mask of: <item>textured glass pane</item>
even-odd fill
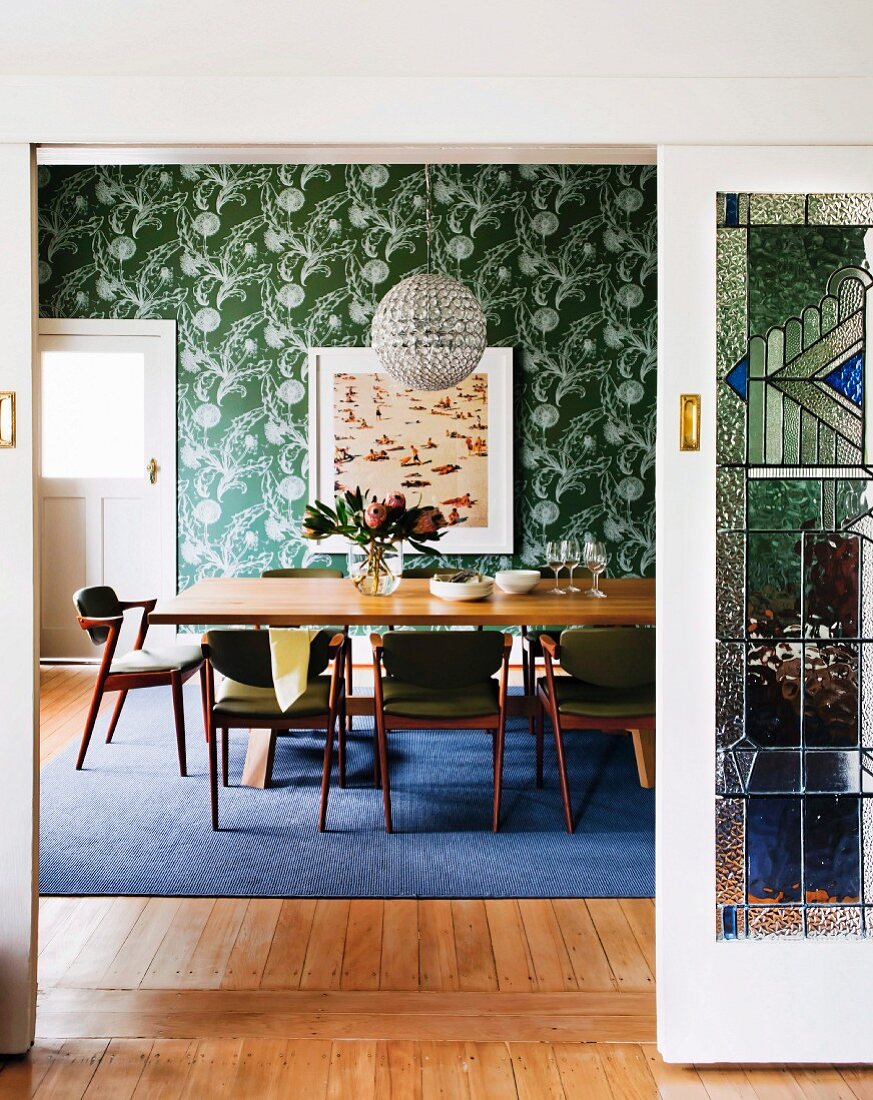
[[[806,912],[806,927],[808,937],[826,936],[831,937],[860,937],[863,933],[862,911],[859,907],[813,906]]]
[[[853,747],[859,744],[858,719],[858,649],[856,645],[833,643],[829,644],[809,644],[805,645],[804,694],[803,714],[804,718],[804,744],[813,747]]]
[[[738,759],[738,770],[748,763],[750,772],[746,787],[749,794],[788,794],[801,792],[802,782],[801,751],[779,751],[747,752],[738,751],[735,755]]]
[[[730,905],[716,907],[716,935],[718,939],[733,940],[745,938],[746,934],[746,912],[745,907]]]
[[[716,717],[718,744],[720,748],[728,748],[743,737],[745,655],[745,647],[740,643],[727,643],[719,642],[716,646]]]
[[[748,337],[746,314],[746,277],[747,231],[722,229],[717,231],[717,377],[722,378],[745,352]]]
[[[873,225],[873,195],[848,193],[849,194],[809,194],[808,199],[808,220],[810,225],[820,224],[833,225]]]
[[[746,406],[729,386],[721,382],[717,386],[716,398],[717,406],[716,445],[718,462],[724,464],[744,462],[746,457]]]
[[[745,898],[744,802],[737,799],[718,799],[716,803],[716,901],[720,904],[743,904]]]
[[[762,479],[750,479],[748,486],[748,515],[749,529],[768,530],[799,530],[805,527],[821,527],[821,481],[811,479]]]
[[[796,644],[774,642],[749,646],[746,683],[746,736],[754,747],[769,748],[800,747],[801,671],[801,647]]]
[[[773,387],[768,387],[766,391],[766,424],[765,459],[768,464],[781,464],[783,460],[783,401],[782,394]]]
[[[800,625],[801,561],[800,556],[800,535],[791,533],[771,532],[751,532],[748,536],[748,628],[751,635],[772,637],[798,634]]]
[[[787,465],[796,465],[800,463],[801,457],[801,410],[799,405],[788,396],[783,395],[783,462]]]
[[[716,588],[717,610],[716,615],[718,636],[722,638],[738,638],[744,635],[744,600],[743,596],[745,575],[744,560],[744,537],[741,533],[731,532],[724,532],[717,537],[717,573]]]
[[[805,380],[828,372],[828,368],[842,360],[849,352],[860,349],[864,332],[862,315],[858,313],[849,317],[836,328],[823,337],[816,337],[815,342],[807,344],[802,354],[788,363],[779,376],[784,380]],[[810,332],[817,333],[821,325],[821,321],[819,317]],[[808,327],[808,319],[805,315],[804,322]]]
[[[747,419],[748,441],[748,459],[750,463],[761,465],[765,464],[766,413],[766,382],[752,379],[748,385],[748,408]]]
[[[860,480],[845,480],[837,483],[837,493],[836,514],[837,526],[843,526],[862,514],[868,511],[871,506],[871,495],[873,495],[873,483]]]
[[[716,515],[717,529],[731,528],[742,529],[745,525],[745,471],[737,468],[722,468],[717,473],[717,500]]]
[[[863,874],[865,900],[873,900],[873,797],[867,797],[861,798],[861,814],[862,844],[864,875]],[[867,927],[873,931],[873,924],[868,920]]]
[[[765,903],[800,902],[802,898],[801,845],[801,800],[797,798],[769,797],[750,797],[747,802],[748,896],[749,902]]]
[[[804,850],[805,894],[807,902],[838,902],[849,903],[859,900],[860,891],[859,804],[857,796],[807,796],[804,802]]]
[[[856,536],[809,534],[804,536],[805,608],[805,635],[820,637],[857,637],[859,625],[859,584],[860,542]]]
[[[750,908],[747,915],[748,923],[748,934],[750,938],[789,937],[803,936],[803,913],[801,909],[794,908],[771,907],[773,908]]]
[[[808,793],[860,793],[860,754],[856,751],[833,752],[824,750],[817,752],[809,752],[805,754],[806,775],[805,784]]]
[[[785,380],[781,379],[772,379],[771,385],[776,387],[789,396],[818,421],[826,425],[843,437],[844,443],[859,449],[862,442],[862,419],[834,394],[833,390],[821,383]],[[861,457],[859,451],[857,461]]]
[[[716,793],[720,795],[734,795],[746,793],[746,786],[742,777],[739,773],[735,753],[719,751],[716,756]]]
[[[806,195],[800,194],[766,194],[758,193],[749,195],[750,217],[751,224],[803,224],[805,220]]]

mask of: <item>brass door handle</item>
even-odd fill
[[[158,468],[158,464],[155,458],[153,456],[149,461],[146,467],[146,471],[148,475],[150,484],[154,485],[157,480]]]

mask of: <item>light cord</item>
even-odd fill
[[[432,238],[432,214],[431,195],[430,172],[430,167],[427,163],[424,165],[426,200],[426,227],[427,249],[427,274],[431,274]]]

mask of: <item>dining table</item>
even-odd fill
[[[257,578],[217,577],[200,580],[176,596],[160,600],[149,618],[151,624],[184,627],[295,627],[325,624],[353,627],[456,626],[493,628],[563,626],[639,626],[655,624],[655,581],[651,578],[614,578],[599,582],[605,598],[588,598],[586,591],[554,593],[555,580],[542,580],[528,594],[506,594],[495,585],[491,596],[478,601],[450,601],[431,594],[427,578],[403,579],[395,592],[386,596],[363,596],[347,578]],[[261,731],[251,730],[242,784],[263,787],[268,781],[266,742]],[[348,699],[349,714],[373,716],[373,696],[356,694]],[[512,699],[514,713],[527,714],[534,701],[522,697]]]

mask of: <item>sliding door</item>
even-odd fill
[[[873,382],[868,382],[872,309],[873,152],[861,150],[670,150],[662,150],[659,178],[660,314],[658,568],[659,598],[659,819],[658,826],[659,1044],[667,1059],[681,1061],[856,1061],[873,1059],[867,1009],[873,964]],[[702,450],[679,453],[676,421],[681,393],[702,394]]]

